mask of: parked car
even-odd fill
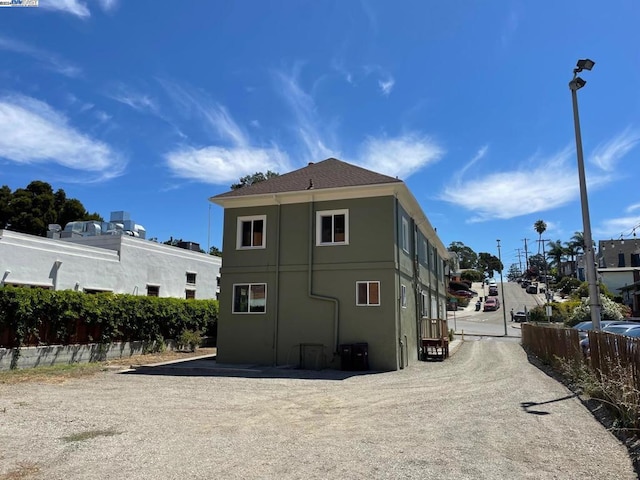
[[[538,292],[538,285],[536,284],[531,284],[526,287],[526,292],[532,294],[537,294]]]
[[[573,328],[579,331],[579,336],[582,340],[588,336],[587,332],[593,330],[593,324],[591,320],[582,322],[581,322],[572,327]],[[613,325],[628,324],[632,324],[632,322],[622,321],[606,320],[601,322],[601,328],[605,329],[605,327]]]
[[[500,303],[498,299],[494,297],[491,297],[486,299],[484,306],[483,311],[494,311],[500,308]]]
[[[640,324],[633,322],[613,321],[602,327],[602,331],[613,334],[636,337],[640,336]],[[589,355],[589,338],[585,331],[585,337],[580,342],[580,346],[584,355]]]
[[[520,283],[521,288],[526,288],[532,283],[528,280],[523,279]]]
[[[517,311],[513,316],[513,321],[519,323],[528,321],[528,313],[523,311]]]
[[[458,290],[451,293],[454,295],[468,298],[472,298],[474,296],[472,292],[465,290]]]
[[[488,295],[491,296],[497,296],[498,294],[498,290],[497,286],[490,286]]]

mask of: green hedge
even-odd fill
[[[139,341],[162,342],[166,339],[176,339],[186,330],[199,331],[209,336],[215,336],[218,316],[218,300],[190,300],[105,293],[91,294],[67,290],[59,291],[6,287],[0,290],[0,347],[13,347],[25,345],[88,343],[108,343],[116,341]]]

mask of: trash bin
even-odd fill
[[[344,344],[340,345],[341,370],[346,371],[365,371],[369,369],[368,358],[368,343],[355,343],[353,344]]]
[[[353,370],[358,371],[366,371],[369,369],[368,358],[368,343],[355,343],[352,347],[352,360]]]

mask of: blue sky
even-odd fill
[[[40,0],[37,8],[0,8],[0,184],[16,189],[34,180],[45,180],[106,218],[112,210],[126,210],[160,242],[173,237],[221,247],[222,208],[209,206],[208,197],[225,191],[241,176],[268,169],[284,173],[331,156],[405,180],[446,245],[459,240],[477,251],[497,254],[496,239],[500,237],[505,267],[517,262],[516,251],[528,237],[530,250],[538,251],[533,223],[542,218],[549,226],[543,238],[566,241],[582,227],[569,79],[578,58],[593,58],[596,68],[580,75],[589,83],[578,93],[594,240],[627,237],[640,222],[638,158],[640,147],[640,3],[636,0],[539,2],[519,1],[482,2],[298,0],[283,1]]]

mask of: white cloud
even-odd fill
[[[77,77],[82,74],[82,70],[78,67],[70,63],[53,53],[39,49],[20,41],[0,36],[0,50],[10,51],[29,56],[41,63],[43,67],[68,77]]]
[[[100,5],[100,6],[104,11],[109,12],[116,9],[119,3],[119,0],[97,0]]]
[[[482,176],[476,174],[473,178],[458,181],[444,188],[438,199],[456,204],[476,213],[470,221],[477,222],[492,219],[508,219],[523,215],[550,210],[565,204],[578,197],[579,191],[576,172],[572,162],[574,154],[570,146],[547,158],[535,156],[525,161],[521,169],[509,172],[505,171],[492,173]],[[589,183],[589,187],[598,187],[609,182],[611,177],[605,175],[593,176]]]
[[[132,91],[130,88],[122,84],[119,84],[106,94],[109,98],[129,106],[135,110],[142,112],[149,112],[158,115],[159,111],[156,101],[153,98],[146,94]]]
[[[198,117],[202,120],[217,133],[218,138],[231,143],[237,146],[248,146],[249,142],[243,130],[232,118],[225,107],[212,100],[209,96],[201,92],[190,87],[180,85],[165,79],[157,79],[169,96],[178,107],[182,114],[187,118]]]
[[[87,18],[91,15],[86,3],[79,0],[39,0],[39,7],[46,9],[64,12],[83,18]]]
[[[295,68],[293,74],[289,75],[282,72],[276,72],[276,78],[279,80],[283,95],[294,115],[296,122],[294,130],[306,148],[308,160],[312,161],[316,161],[330,157],[338,157],[339,153],[326,145],[323,136],[331,136],[327,133],[323,134],[320,133],[321,125],[316,110],[316,106],[313,98],[302,89],[299,84],[297,78],[298,69]]]
[[[630,213],[639,209],[640,209],[640,203],[635,204],[631,205],[626,208],[626,212]]]
[[[479,149],[471,160],[458,172],[455,175],[456,180],[459,182],[465,174],[472,166],[485,157],[488,151],[488,145],[484,145]]]
[[[622,235],[627,236],[632,233],[633,228],[640,225],[640,215],[633,216],[628,216],[604,220],[598,227],[593,229],[594,234],[605,237],[618,238]]]
[[[365,168],[391,176],[397,176],[401,179],[405,179],[417,171],[430,164],[438,161],[445,153],[442,147],[430,138],[416,134],[408,134],[393,138],[376,138],[370,137],[365,141],[360,157],[354,162]]]
[[[90,172],[94,181],[110,179],[121,174],[125,166],[125,160],[108,145],[81,133],[69,125],[67,118],[53,109],[47,104],[31,97],[14,95],[0,99],[0,125],[3,125],[3,131],[0,137],[0,156],[16,163],[25,165],[32,164],[54,163],[78,171]]]
[[[640,131],[628,128],[608,141],[598,145],[591,156],[590,161],[604,171],[610,172],[614,170],[617,162],[636,146],[640,139]]]
[[[390,77],[385,80],[379,80],[378,83],[379,86],[383,95],[388,96],[393,88],[395,83],[395,80],[391,77]]]
[[[165,157],[168,166],[175,176],[182,178],[198,180],[205,183],[223,185],[235,182],[242,176],[256,172],[270,170],[278,172],[285,172],[289,170],[287,155],[276,148],[266,149],[254,148],[209,146],[203,148],[183,147],[168,153]]]

